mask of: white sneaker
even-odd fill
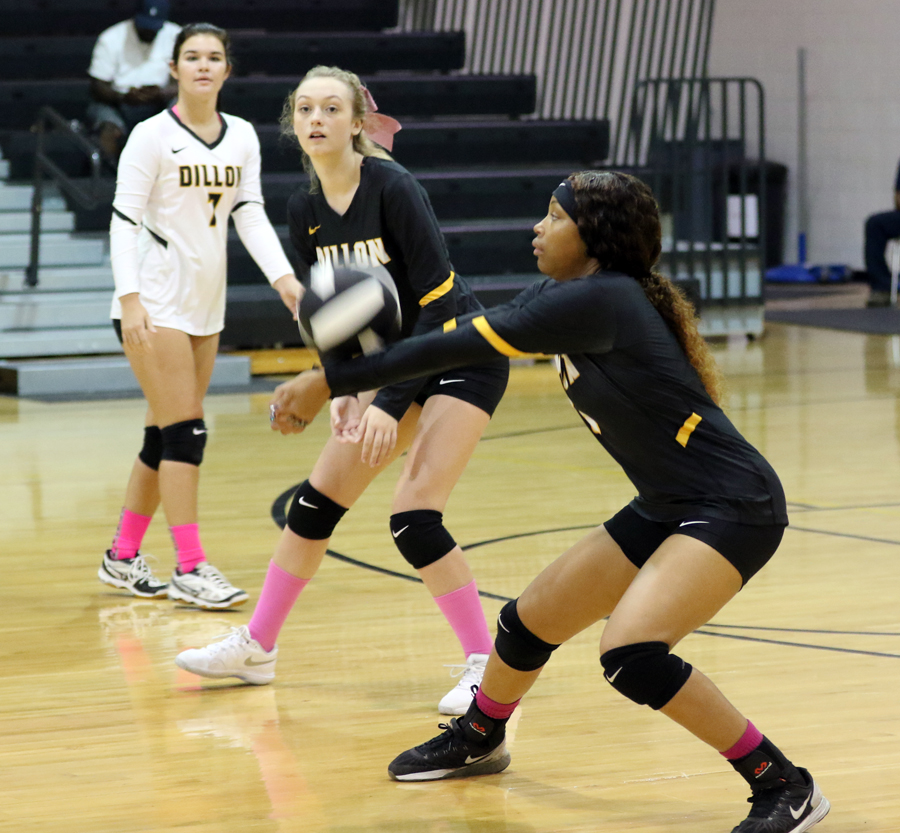
[[[466,665],[448,666],[461,670],[450,676],[456,676],[461,673],[461,678],[457,685],[443,697],[439,704],[439,713],[447,715],[465,715],[474,696],[473,687],[478,687],[481,683],[489,655],[474,653],[468,656]]]
[[[98,577],[103,583],[118,588],[127,590],[135,596],[143,598],[166,598],[168,586],[155,577],[146,561],[146,557],[138,552],[132,559],[117,560],[113,557],[110,550],[106,550],[98,572]]]
[[[204,560],[192,571],[182,574],[176,569],[173,573],[168,588],[168,595],[170,599],[196,605],[204,609],[213,610],[226,609],[238,606],[247,601],[248,593],[231,585],[221,572]]]
[[[274,679],[274,671],[278,650],[276,645],[270,652],[266,652],[258,642],[251,637],[247,626],[241,626],[233,629],[220,641],[214,642],[203,648],[186,650],[177,655],[175,662],[180,668],[204,677],[215,678],[237,677],[248,683],[256,685],[266,685]]]

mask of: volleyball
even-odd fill
[[[316,263],[312,269],[310,284],[300,302],[298,310],[298,325],[305,344],[330,358],[339,359],[375,352],[399,337],[401,325],[400,303],[395,284],[386,269],[381,266],[335,267],[328,263]]]

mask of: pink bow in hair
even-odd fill
[[[390,152],[393,145],[394,136],[402,127],[398,120],[376,113],[378,108],[368,88],[363,86],[364,93],[369,110],[363,122],[363,130],[370,139],[383,147]]]

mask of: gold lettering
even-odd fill
[[[218,187],[222,187],[223,183],[221,181],[219,177],[219,173],[218,166],[214,164],[213,168],[214,174],[214,186]]]
[[[212,182],[209,181],[207,167],[205,164],[202,166],[203,172],[203,176],[204,186],[208,187],[212,186]]]
[[[225,169],[225,183],[226,187],[233,187],[235,183],[235,171],[234,167],[229,165]]]
[[[365,241],[357,241],[354,245],[354,261],[356,265],[364,267],[369,265],[369,259],[367,251],[367,247]]]
[[[365,241],[367,246],[372,266],[378,263],[385,264],[389,263],[391,259],[387,254],[381,237]]]
[[[192,173],[190,165],[183,165],[179,166],[180,182],[180,187],[190,187],[192,184]]]
[[[349,244],[345,243],[341,243],[341,247],[343,258],[343,265],[348,266],[350,265],[350,255]]]

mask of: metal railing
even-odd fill
[[[754,302],[762,298],[767,243],[768,173],[766,162],[764,92],[760,82],[751,78],[702,78],[694,79],[646,79],[635,87],[621,167],[640,175],[656,193],[666,222],[663,261],[672,277],[695,277],[701,282],[701,294],[706,302]]]
[[[464,73],[532,73],[538,78],[538,104],[535,115],[544,118],[608,118],[612,124],[610,163],[618,164],[628,133],[627,117],[635,86],[648,78],[663,79],[699,78],[706,76],[715,0],[402,0],[398,27],[402,30],[465,31],[467,39]]]
[[[57,183],[61,189],[80,205],[89,210],[110,202],[109,187],[101,187],[101,182],[108,183],[108,178],[102,176],[104,161],[99,148],[74,128],[72,124],[51,107],[45,106],[39,110],[37,121],[32,128],[36,136],[31,214],[30,251],[29,263],[25,273],[25,285],[36,288],[39,279],[40,243],[45,176]],[[90,175],[87,182],[71,177],[46,153],[46,137],[48,129],[60,132],[84,153],[90,165]]]

